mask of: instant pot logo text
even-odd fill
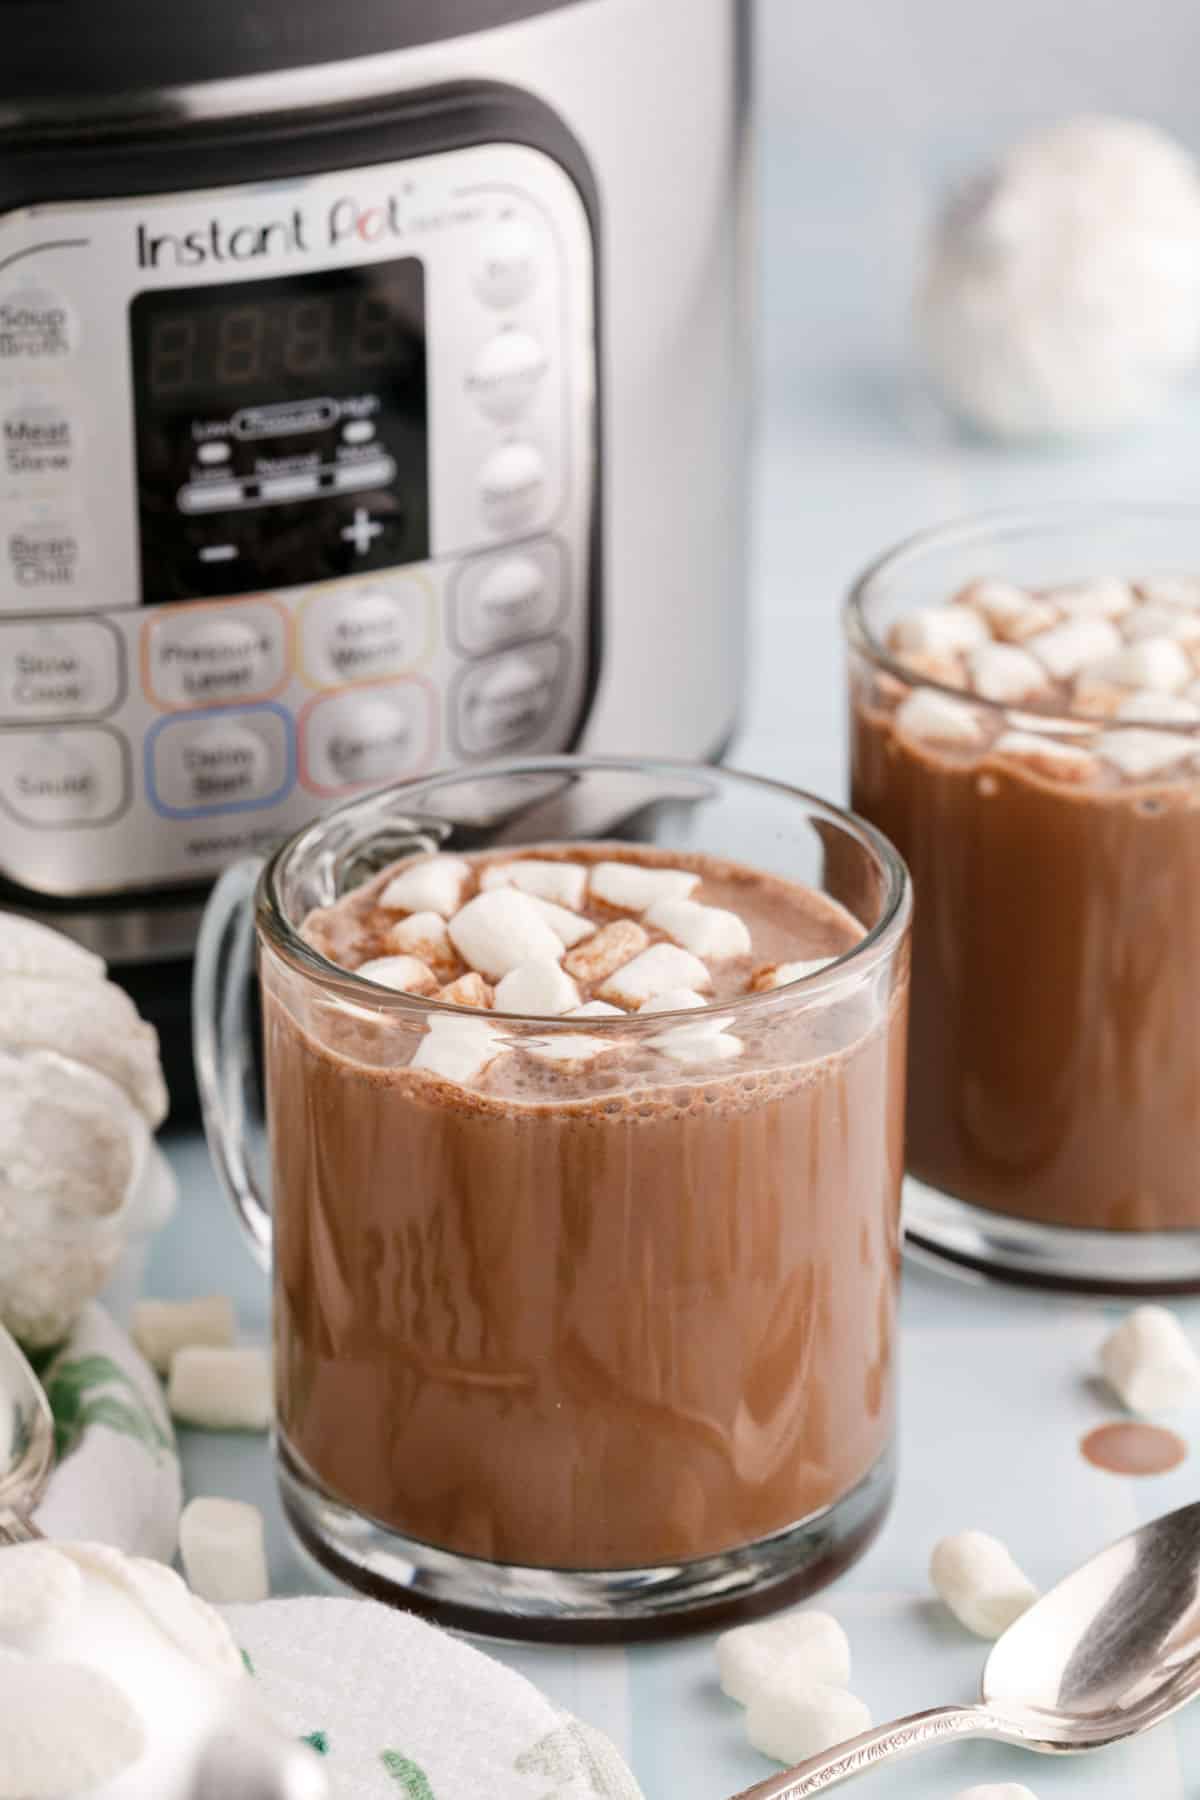
[[[136,243],[138,267],[145,269],[192,268],[214,263],[242,263],[260,259],[293,256],[355,243],[370,245],[404,237],[406,228],[399,198],[390,194],[376,203],[366,204],[349,195],[336,199],[318,216],[298,207],[270,220],[231,223],[216,215],[180,231],[157,231],[140,222],[137,227]]]

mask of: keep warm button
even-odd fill
[[[185,818],[244,811],[269,806],[282,798],[292,783],[291,725],[282,710],[269,705],[251,709],[163,719],[150,733],[147,742],[148,787],[152,803],[165,815]]]

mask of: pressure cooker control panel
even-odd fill
[[[578,725],[592,677],[591,552],[596,508],[594,250],[587,213],[572,179],[546,154],[520,145],[492,144],[284,183],[26,210],[0,217],[0,865],[5,876],[37,892],[71,895],[209,876],[236,854],[260,850],[337,798],[444,764],[567,744]]]

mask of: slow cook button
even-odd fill
[[[267,806],[282,797],[290,782],[289,727],[285,717],[276,708],[266,707],[235,713],[163,720],[151,733],[150,783],[152,800],[166,815],[186,817]]]
[[[152,698],[164,705],[208,705],[261,698],[278,687],[286,672],[285,626],[282,615],[269,605],[248,605],[231,609],[186,608],[156,616],[146,624],[148,685]]]
[[[375,680],[402,673],[422,656],[427,646],[429,601],[427,592],[415,581],[398,578],[385,584],[335,586],[315,593],[306,604],[302,628],[305,673],[316,686],[340,686],[359,681]]]
[[[514,215],[497,221],[488,227],[481,241],[479,261],[475,278],[476,290],[485,303],[498,309],[514,306],[532,292],[537,276],[537,243],[533,230],[527,222]]]
[[[460,677],[455,706],[456,733],[463,752],[470,755],[486,754],[520,746],[536,736],[545,728],[559,697],[565,665],[565,650],[557,640],[530,645],[471,667]]]
[[[543,498],[546,486],[546,464],[541,452],[532,444],[520,442],[503,445],[487,459],[480,473],[480,490],[487,522],[494,528],[503,529],[526,523],[534,516]]]
[[[545,539],[468,562],[457,571],[453,597],[455,635],[462,648],[471,654],[481,654],[526,637],[540,636],[554,626],[564,599],[562,556],[553,540]]]
[[[93,826],[108,822],[123,810],[128,801],[127,761],[122,743],[115,733],[101,728],[80,728],[57,731],[0,733],[0,801],[21,823],[46,829]]]
[[[429,693],[421,683],[405,681],[374,691],[357,690],[313,701],[302,726],[301,757],[304,783],[322,794],[383,783],[418,769],[425,762],[431,737]]]
[[[104,713],[116,703],[120,692],[120,643],[114,631],[106,624],[93,620],[57,620],[40,623],[21,620],[0,623],[0,722],[9,723],[30,719],[69,719]]]
[[[483,346],[467,375],[467,389],[474,401],[488,417],[502,421],[515,419],[530,402],[546,372],[547,358],[542,345],[528,333],[513,329],[502,331]]]

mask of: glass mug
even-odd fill
[[[264,865],[239,864],[217,884],[201,931],[196,970],[196,1055],[210,1148],[257,1251],[272,1266],[278,1465],[284,1504],[297,1536],[329,1571],[372,1594],[431,1611],[448,1623],[510,1636],[623,1638],[812,1590],[862,1552],[886,1514],[893,1477],[894,1363],[910,901],[904,866],[874,830],[835,808],[781,785],[707,768],[623,759],[548,757],[438,775],[354,800],[297,834]],[[831,894],[865,929],[851,951],[808,979],[722,1007],[725,1029],[745,1037],[738,1061],[665,1076],[647,1046],[666,1015],[552,1019],[486,1014],[515,1059],[526,1045],[581,1031],[621,1053],[560,1066],[553,1103],[427,1080],[407,1067],[440,1003],[383,988],[327,961],[300,936],[302,921],[407,852],[484,850],[607,838],[735,860]],[[271,1207],[252,1176],[246,1091],[255,1063],[246,995],[255,938],[261,987]]]
[[[913,739],[892,722],[912,688],[931,685],[905,672],[886,650],[889,628],[904,613],[945,600],[982,575],[1038,589],[1113,574],[1135,579],[1182,571],[1200,577],[1200,508],[1052,507],[976,518],[916,537],[876,563],[857,583],[847,605],[853,806],[894,841],[911,870],[916,893],[905,1225],[909,1246],[985,1273],[1057,1286],[1130,1294],[1200,1290],[1200,725],[1154,726],[1176,740],[1179,755],[1150,777],[1122,782],[1102,762],[1082,781],[1036,754],[1039,744],[1091,752],[1103,732],[1142,735],[1142,727],[1033,707],[1017,709],[956,693],[977,724],[977,745],[949,751]],[[1006,755],[992,748],[999,732],[1024,733],[1026,752]]]

